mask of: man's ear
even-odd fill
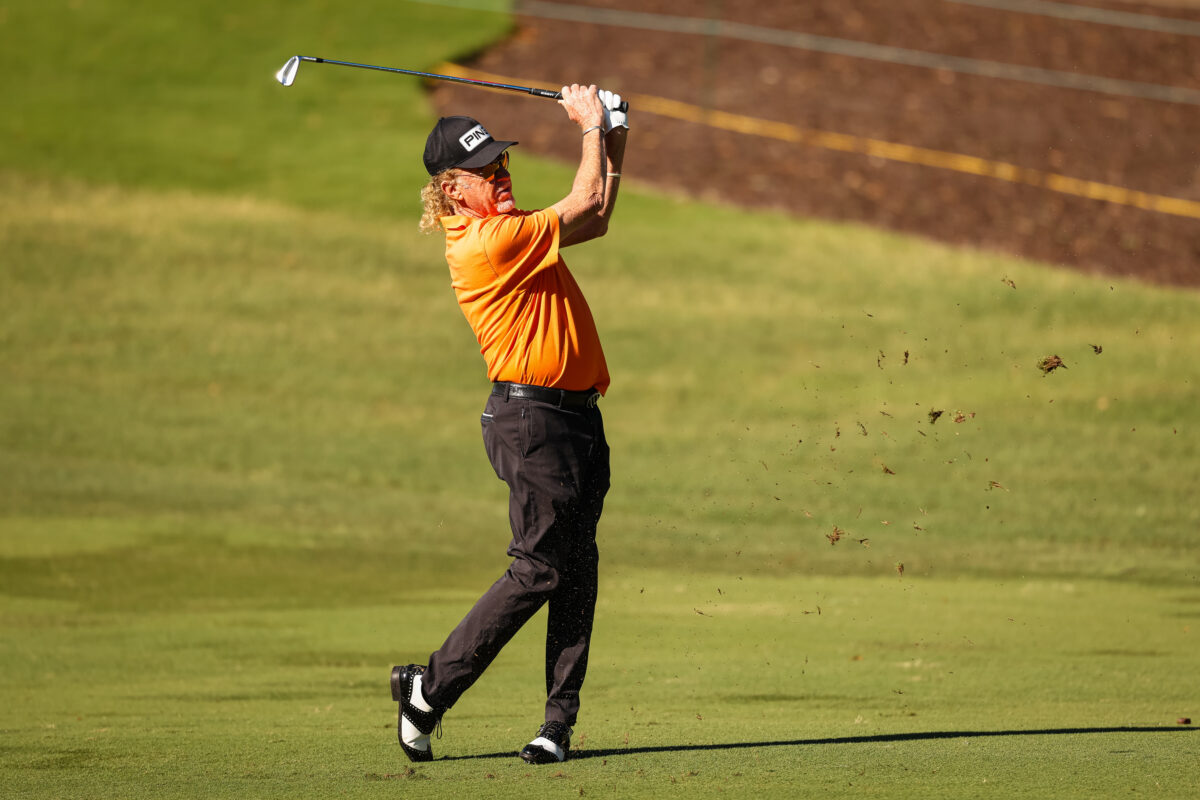
[[[441,182],[440,187],[443,193],[453,201],[458,202],[462,200],[462,192],[456,183],[452,178]]]

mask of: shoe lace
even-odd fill
[[[564,723],[555,721],[545,723],[541,728],[538,735],[560,744],[571,736],[572,729]]]

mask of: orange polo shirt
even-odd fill
[[[572,390],[607,390],[610,380],[605,358],[590,309],[579,287],[559,253],[560,221],[552,208],[534,212],[516,211],[481,219],[457,215],[440,219],[446,232],[446,256],[457,300],[480,344],[489,379]]]

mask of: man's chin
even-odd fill
[[[511,197],[500,201],[496,205],[496,212],[499,214],[508,214],[515,210],[515,200]]]

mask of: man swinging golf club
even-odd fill
[[[562,88],[561,104],[582,133],[582,155],[569,195],[539,212],[516,209],[507,149],[517,142],[496,140],[477,120],[461,116],[441,118],[427,139],[423,161],[431,178],[423,190],[423,231],[444,230],[452,288],[478,340],[492,386],[481,421],[485,448],[496,473],[510,487],[511,565],[429,658],[428,665],[395,666],[391,678],[392,697],[399,703],[398,735],[404,752],[413,762],[433,759],[430,737],[446,711],[472,686],[508,641],[544,604],[548,604],[545,662],[546,701],[543,725],[519,756],[534,765],[566,760],[587,664],[597,590],[596,529],[609,483],[609,451],[597,402],[611,381],[590,309],[559,250],[605,235],[616,200],[628,129],[619,95],[573,84]]]

